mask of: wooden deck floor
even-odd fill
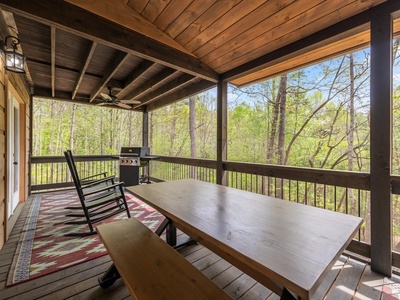
[[[124,299],[132,299],[122,281],[118,280],[113,286],[107,289],[103,289],[98,286],[98,277],[104,273],[111,263],[108,255],[49,275],[10,287],[5,286],[8,272],[30,204],[28,201],[24,207],[9,239],[0,252],[0,299]],[[319,299],[385,299],[383,292],[384,277],[371,271],[369,265],[344,255],[342,255],[319,288],[314,298]],[[266,288],[201,245],[193,245],[179,250],[182,255],[228,293],[234,299],[246,300],[251,299],[280,299],[277,295],[273,294]],[[398,276],[391,279],[400,283]]]

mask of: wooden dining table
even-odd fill
[[[128,191],[164,215],[175,226],[186,234],[279,295],[286,299],[294,298],[311,299],[319,285],[350,242],[362,223],[361,218],[293,202],[214,184],[191,179],[127,187]]]

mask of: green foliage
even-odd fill
[[[33,156],[62,156],[65,149],[72,149],[76,155],[99,155],[118,154],[120,147],[125,145],[140,146],[142,142],[142,115],[139,113],[95,106],[82,105],[41,99],[35,99],[33,105]]]

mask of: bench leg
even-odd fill
[[[109,287],[114,284],[115,281],[120,278],[120,275],[114,264],[112,264],[109,268],[104,274],[101,278],[98,278],[99,285],[104,289]]]

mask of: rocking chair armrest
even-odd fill
[[[108,181],[113,181],[115,178],[115,176],[109,176],[97,180],[93,180],[82,184],[82,189],[84,188],[88,188],[99,184],[104,183]]]
[[[95,174],[90,176],[84,177],[86,178],[81,178],[81,180],[88,180],[88,179],[102,175],[105,177],[107,177],[107,172],[103,172],[101,173]]]
[[[103,186],[102,188],[97,189],[89,191],[85,193],[83,193],[85,197],[86,196],[92,195],[94,194],[105,191],[119,187],[122,192],[122,188],[123,182],[119,182],[112,185]]]

